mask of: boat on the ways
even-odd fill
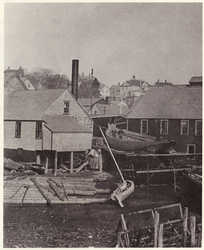
[[[148,135],[144,135],[126,130],[124,129],[119,129],[114,126],[110,125],[106,131],[106,137],[112,149],[119,150],[119,151],[138,152],[145,152],[154,153],[160,151],[167,153],[166,152],[172,147],[173,143],[173,142],[166,139],[158,139],[155,137]]]

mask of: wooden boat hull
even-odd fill
[[[135,138],[137,137],[130,139],[126,139],[122,138],[122,139],[111,136],[110,135],[109,133],[106,133],[106,137],[111,147],[112,148],[121,151],[137,152],[146,150],[150,152],[155,152],[159,150],[164,147],[165,147],[169,144],[170,146],[170,142],[167,140],[159,140],[147,138]]]

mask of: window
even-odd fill
[[[202,134],[202,121],[200,120],[196,120],[195,123],[195,135],[197,136],[201,136]]]
[[[192,154],[196,153],[196,145],[194,144],[187,144],[187,152],[188,154]]]
[[[64,101],[64,114],[69,114],[69,101]]]
[[[164,135],[162,136],[167,135],[168,135],[168,120],[160,120],[160,135]]]
[[[36,121],[36,139],[41,139],[42,137],[42,122],[40,121]]]
[[[188,135],[189,133],[189,120],[181,120],[181,135]]]
[[[148,120],[141,120],[140,133],[143,134],[148,134]]]
[[[17,138],[21,138],[21,121],[16,121],[15,130],[15,137]]]

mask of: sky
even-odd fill
[[[93,66],[95,76],[102,82],[109,86],[130,79],[134,74],[136,78],[153,83],[158,80],[167,80],[175,84],[184,84],[188,82],[192,75],[202,75],[202,7],[201,3],[95,3],[6,3],[4,14],[4,67],[16,68],[21,66],[30,71],[36,68],[48,68],[57,73],[64,73],[71,79],[71,59],[79,59],[79,71],[88,75]]]

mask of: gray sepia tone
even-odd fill
[[[4,169],[4,247],[57,247],[200,247],[202,231],[202,41],[202,3],[135,3],[6,3],[4,7],[5,12],[4,25]]]

